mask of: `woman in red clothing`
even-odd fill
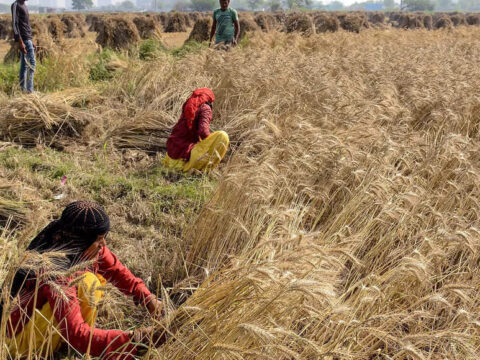
[[[10,299],[14,305],[7,323],[7,347],[12,357],[22,357],[28,354],[34,354],[41,357],[47,357],[57,350],[64,341],[80,353],[110,359],[130,359],[142,349],[142,343],[147,337],[149,329],[141,329],[131,332],[116,330],[104,330],[93,328],[97,312],[96,305],[103,295],[101,288],[108,281],[112,283],[124,294],[132,296],[136,304],[144,306],[152,315],[161,314],[162,304],[147,288],[143,281],[132,274],[106,246],[106,237],[110,228],[109,218],[100,205],[89,201],[78,201],[70,204],[65,208],[60,219],[52,222],[31,242],[27,249],[34,254],[45,254],[45,259],[49,259],[55,270],[46,269],[45,265],[18,270],[13,279]],[[59,257],[58,252],[62,253],[64,257]]]
[[[223,158],[228,148],[229,142],[229,136],[223,131],[219,131],[210,133],[210,124],[213,115],[212,108],[212,104],[215,99],[214,93],[209,88],[202,88],[194,91],[187,101],[183,104],[183,110],[180,119],[174,127],[167,141],[167,154],[164,162],[165,166],[178,170],[189,171],[193,169],[204,171],[208,171],[217,165]]]

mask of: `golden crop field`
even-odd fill
[[[96,35],[85,30],[85,36],[57,40],[38,69],[37,94],[22,96],[15,81],[16,64],[0,66],[0,137],[0,269],[0,281],[8,280],[22,261],[29,261],[23,250],[31,239],[72,200],[91,199],[101,203],[111,217],[112,229],[109,245],[129,268],[164,299],[167,316],[152,325],[167,332],[167,342],[145,356],[152,359],[333,359],[475,360],[480,357],[480,26],[460,26],[434,30],[397,28],[386,24],[353,31],[309,32],[249,31],[239,46],[225,53],[198,43],[184,43],[194,22],[184,32],[156,33],[154,40],[137,40],[127,49],[105,50],[95,43]],[[210,174],[178,174],[162,167],[166,136],[180,115],[182,105],[194,88],[210,87],[216,95],[212,128],[228,132],[232,144],[222,164]],[[152,321],[122,295],[109,286],[96,326],[123,329],[151,325]]]

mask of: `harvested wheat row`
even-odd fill
[[[129,50],[139,42],[140,38],[137,28],[131,20],[127,18],[116,16],[106,18],[100,26],[96,40],[97,43],[103,47],[109,47],[118,50]]]

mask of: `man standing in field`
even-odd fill
[[[219,9],[214,10],[213,17],[213,22],[210,37],[210,44],[215,34],[215,45],[223,44],[227,46],[231,45],[235,46],[237,45],[240,32],[240,26],[237,11],[229,7],[230,3],[230,0],[219,0],[220,5]]]
[[[24,0],[17,0],[11,5],[12,19],[12,25],[14,33],[14,37],[15,41],[19,42],[20,52],[20,72],[19,76],[20,80],[20,86],[23,91],[32,93],[34,91],[33,82],[35,67],[36,66],[34,45],[32,39],[32,30],[30,25],[28,8]],[[27,76],[27,68],[28,70],[28,79]]]

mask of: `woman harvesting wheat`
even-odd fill
[[[183,104],[183,110],[180,118],[173,130],[167,141],[167,154],[164,162],[167,167],[178,170],[189,171],[193,169],[200,170],[209,170],[216,166],[223,158],[228,148],[229,142],[229,136],[223,131],[217,131],[210,134],[210,125],[213,115],[212,109],[215,98],[213,91],[207,88],[202,88],[194,91],[187,101]]]
[[[79,201],[69,204],[64,210],[60,219],[52,222],[31,242],[27,249],[34,254],[48,256],[57,269],[53,271],[41,265],[41,261],[37,261],[37,266],[30,265],[18,271],[14,277],[9,300],[17,301],[7,320],[7,347],[12,357],[22,357],[33,354],[42,357],[47,357],[58,349],[62,343],[66,342],[80,353],[111,359],[129,359],[142,350],[142,343],[147,337],[149,329],[141,329],[131,332],[116,330],[101,330],[93,327],[97,313],[96,305],[103,296],[102,286],[108,281],[112,283],[122,292],[133,297],[136,304],[144,306],[152,315],[159,314],[162,309],[162,304],[147,288],[143,281],[132,274],[106,246],[106,238],[110,228],[109,218],[105,212],[98,204],[88,201]]]

